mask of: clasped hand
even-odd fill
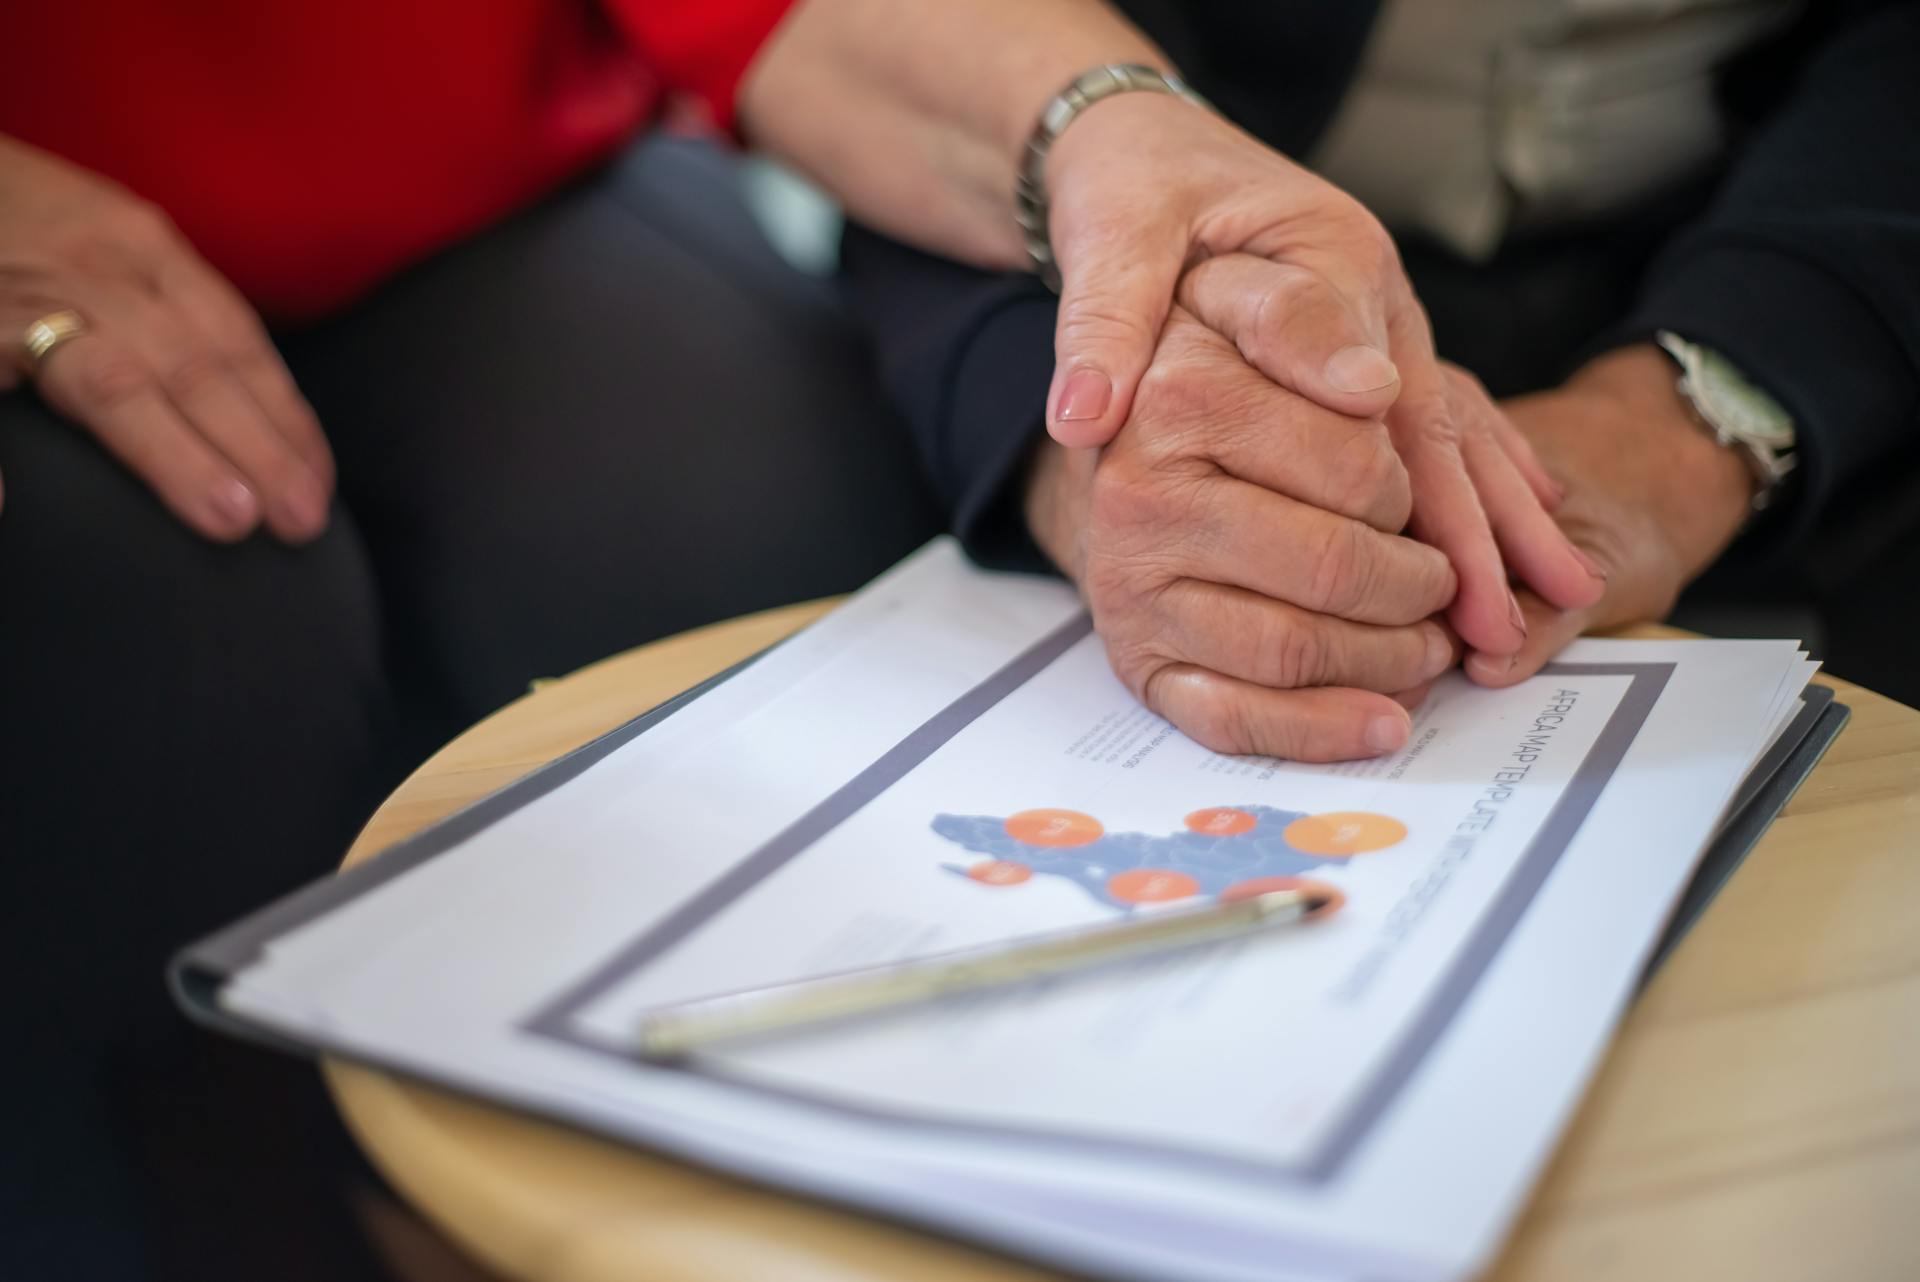
[[[1320,761],[1378,755],[1401,747],[1411,729],[1406,707],[1465,652],[1482,660],[1521,653],[1529,628],[1509,577],[1550,610],[1580,611],[1599,601],[1606,586],[1593,560],[1566,537],[1551,515],[1562,495],[1525,440],[1473,382],[1437,361],[1428,325],[1383,228],[1350,197],[1202,112],[1144,95],[1091,112],[1057,164],[1053,235],[1064,282],[1048,423],[1055,439],[1038,456],[1027,489],[1027,520],[1042,548],[1082,589],[1118,674],[1144,702],[1210,748]],[[1145,187],[1131,180],[1160,161],[1181,180]],[[1123,155],[1099,130],[1131,129]]]

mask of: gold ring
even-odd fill
[[[59,346],[88,332],[89,326],[80,314],[71,310],[61,310],[46,315],[32,322],[25,330],[23,353],[20,360],[21,367],[30,376],[37,375],[48,356]]]

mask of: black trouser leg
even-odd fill
[[[85,436],[23,395],[0,400],[0,462],[9,494],[0,527],[0,725],[5,976],[34,975],[13,1022],[21,1047],[4,1083],[37,1111],[0,1160],[0,1196],[28,1208],[22,1233],[0,1232],[0,1278],[336,1278],[353,1275],[356,1238],[339,1203],[338,1168],[314,1148],[338,1142],[311,1068],[212,1041],[166,1007],[161,972],[170,950],[332,867],[371,808],[419,753],[546,677],[671,632],[746,611],[854,588],[937,531],[937,516],[828,286],[789,271],[759,236],[733,192],[729,164],[707,147],[654,140],[603,174],[407,274],[346,315],[282,344],[340,459],[342,504],[322,541],[294,551],[262,538],[219,549],[189,534]],[[389,684],[408,715],[392,723]]]
[[[0,527],[0,973],[8,994],[4,1091],[13,1120],[0,1151],[0,1277],[136,1279],[195,1254],[194,1224],[244,1226],[263,1208],[248,1199],[307,1164],[287,1100],[319,1097],[305,1065],[249,1077],[235,1062],[266,1059],[191,1028],[172,1009],[162,983],[165,958],[181,943],[331,867],[392,775],[378,766],[387,708],[375,597],[356,532],[343,514],[315,546],[291,551],[260,538],[226,549],[198,540],[86,437],[23,393],[0,398],[0,471],[8,488]],[[231,1201],[184,1219],[183,1204],[215,1194]],[[225,1177],[247,1161],[276,1163],[240,1182]],[[253,1082],[254,1106],[228,1097],[235,1082]],[[233,1276],[211,1251],[201,1277]],[[321,1276],[294,1264],[254,1276]]]
[[[939,516],[922,483],[906,435],[885,407],[860,342],[826,283],[799,275],[777,257],[739,204],[729,160],[702,144],[656,138],[602,174],[407,274],[349,315],[288,345],[295,369],[337,445],[345,491],[378,565],[399,671],[436,692],[448,735],[545,678],[670,633],[735,614],[856,588],[939,530]]]

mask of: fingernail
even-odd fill
[[[1056,417],[1060,422],[1095,419],[1105,414],[1111,400],[1112,386],[1108,377],[1099,371],[1090,369],[1079,369],[1070,375],[1063,388]]]
[[[1528,631],[1524,615],[1514,593],[1510,589],[1509,594],[1509,615],[1510,621],[1523,637],[1527,635]]]
[[[1567,496],[1567,491],[1564,485],[1549,477],[1547,483],[1549,489],[1551,502],[1556,508],[1564,503]]]
[[[212,505],[220,515],[236,523],[249,523],[257,519],[258,507],[256,496],[248,486],[236,479],[216,484],[211,496]]]
[[[1364,735],[1367,746],[1378,755],[1394,751],[1404,744],[1409,732],[1409,721],[1405,715],[1380,714],[1369,721]]]
[[[1355,345],[1341,349],[1328,359],[1324,371],[1327,381],[1336,390],[1348,393],[1362,393],[1389,386],[1398,380],[1397,366],[1384,354],[1369,346]]]
[[[1576,546],[1572,546],[1573,555],[1592,576],[1602,581],[1606,581],[1609,577],[1607,570],[1593,557],[1584,550]]]
[[[1511,655],[1494,655],[1482,653],[1474,653],[1469,659],[1466,665],[1470,675],[1482,680],[1496,680],[1504,677],[1511,672],[1516,662],[1517,656]]]

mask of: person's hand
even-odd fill
[[[334,478],[334,463],[319,425],[249,306],[152,207],[95,175],[12,140],[0,138],[0,392],[20,382],[25,332],[39,318],[67,309],[81,314],[90,328],[46,354],[35,377],[38,392],[54,409],[89,430],[107,450],[143,479],[183,522],[211,540],[236,541],[260,525],[289,543],[310,540],[325,527]]]
[[[1447,631],[1429,618],[1453,598],[1456,577],[1440,551],[1394,533],[1405,524],[1410,503],[1406,473],[1379,423],[1333,413],[1277,386],[1247,364],[1229,343],[1179,308],[1169,318],[1124,430],[1104,450],[1070,449],[1045,441],[1029,475],[1025,509],[1037,541],[1086,598],[1117,675],[1141,701],[1210,749],[1317,761],[1375,757],[1404,745],[1411,723],[1395,692],[1410,702],[1457,657]]]
[[[1411,532],[1446,554],[1460,578],[1448,619],[1472,648],[1490,654],[1515,654],[1526,636],[1524,619],[1508,583],[1509,570],[1554,606],[1575,609],[1592,606],[1603,587],[1546,515],[1554,494],[1529,475],[1526,457],[1478,416],[1460,417],[1433,350],[1430,330],[1387,233],[1358,201],[1194,105],[1156,94],[1133,93],[1099,102],[1065,131],[1049,157],[1050,239],[1063,278],[1048,426],[1063,445],[1103,445],[1127,419],[1169,306],[1175,300],[1236,345],[1245,359],[1279,385],[1345,416],[1383,419],[1412,483]]]
[[[1530,676],[1582,632],[1664,617],[1682,589],[1723,551],[1749,514],[1753,480],[1747,464],[1695,422],[1675,388],[1675,367],[1657,348],[1641,344],[1600,357],[1557,390],[1491,405],[1476,383],[1459,375],[1458,394],[1478,400],[1484,412],[1503,416],[1537,448],[1547,467],[1566,487],[1554,518],[1606,575],[1604,595],[1588,607],[1561,611],[1526,590],[1519,597],[1530,624],[1526,643],[1517,655],[1468,654],[1466,673],[1480,684],[1504,687]]]

